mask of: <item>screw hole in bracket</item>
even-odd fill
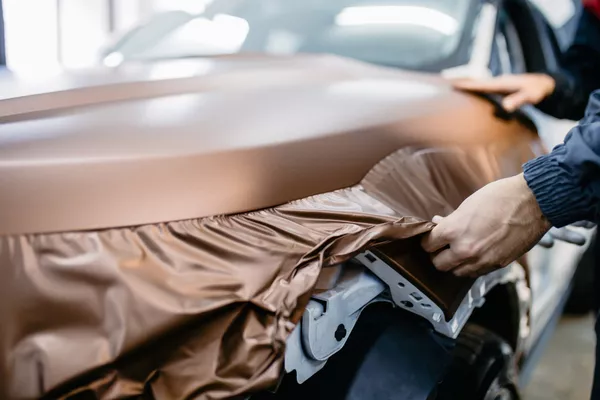
[[[407,308],[413,308],[413,306],[414,306],[412,302],[408,301],[401,301],[401,304]]]
[[[423,298],[419,293],[415,292],[411,293],[410,295],[416,302],[417,300],[417,302],[422,300]]]
[[[340,342],[346,337],[347,333],[347,331],[344,325],[342,324],[340,324],[337,328],[334,334],[335,339],[339,342]]]
[[[402,282],[398,282],[398,286],[402,288],[406,287],[404,286],[406,285]]]
[[[376,262],[376,258],[371,254],[366,252],[365,257],[370,263],[374,263]]]

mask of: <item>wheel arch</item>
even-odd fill
[[[476,324],[493,332],[510,344],[516,354],[520,347],[522,311],[520,306],[521,300],[515,282],[509,282],[495,286],[485,296],[485,303],[480,307],[475,309],[468,322]]]

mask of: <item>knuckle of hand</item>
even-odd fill
[[[455,246],[454,245],[453,251],[458,258],[462,260],[472,258],[474,255],[474,251],[473,246],[472,246],[468,243],[460,243]]]
[[[438,229],[437,234],[439,239],[442,241],[449,243],[453,242],[455,240],[456,234],[454,228],[450,226],[438,225]]]

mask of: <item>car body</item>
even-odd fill
[[[440,383],[454,381],[445,373],[453,358],[452,348],[475,323],[494,335],[509,380],[509,365],[517,364],[522,373],[569,292],[572,277],[596,230],[572,226],[573,244],[550,234],[516,263],[473,281],[437,272],[419,245],[419,236],[432,229],[431,217],[448,213],[484,184],[519,173],[522,164],[556,145],[574,122],[554,120],[531,107],[507,116],[490,100],[454,91],[439,74],[407,71],[411,65],[395,65],[420,47],[408,46],[409,52],[393,60],[354,60],[327,55],[214,54],[209,57],[130,57],[124,48],[141,33],[138,29],[107,53],[108,62],[120,67],[59,75],[44,85],[8,74],[3,77],[0,111],[0,250],[2,306],[0,391],[4,397],[76,398],[84,394],[97,397],[222,398],[267,394],[284,372],[293,374],[292,390],[285,382],[276,396],[291,398],[289,391],[309,390],[313,397],[361,398],[357,392],[381,399],[366,372],[393,360],[394,398],[430,398]],[[537,43],[550,41],[543,17],[525,2],[464,2],[455,9],[456,28],[430,0],[426,17],[437,16],[448,25],[442,33],[448,53],[426,53],[414,69],[459,76],[541,69],[556,62],[555,46],[528,52]],[[216,6],[211,32],[247,32],[235,6],[255,14],[258,3],[224,2]],[[361,341],[370,347],[359,356],[353,341],[373,325],[361,326],[380,305],[392,305],[374,319],[397,347],[379,337]],[[363,15],[345,1],[337,3],[340,24],[364,26]],[[493,389],[483,375],[484,394],[517,396],[512,379]],[[537,20],[537,35],[519,36],[519,26]],[[395,5],[422,17],[424,7],[401,1]],[[383,354],[374,357],[371,342],[387,343]],[[378,20],[398,9],[376,9],[370,16]],[[277,16],[279,1],[259,3]],[[305,22],[296,9],[284,20]],[[196,18],[176,13],[178,25]],[[436,30],[430,21],[414,29]],[[320,1],[297,6],[319,9]],[[226,45],[240,44],[231,37]]]

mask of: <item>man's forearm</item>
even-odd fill
[[[591,97],[584,118],[578,126],[572,129],[567,136],[564,144],[558,146],[549,154],[538,158],[529,162],[524,165],[524,175],[528,185],[534,194],[543,213],[554,226],[559,227],[581,220],[591,220],[599,223],[600,217],[600,91],[596,91]]]

